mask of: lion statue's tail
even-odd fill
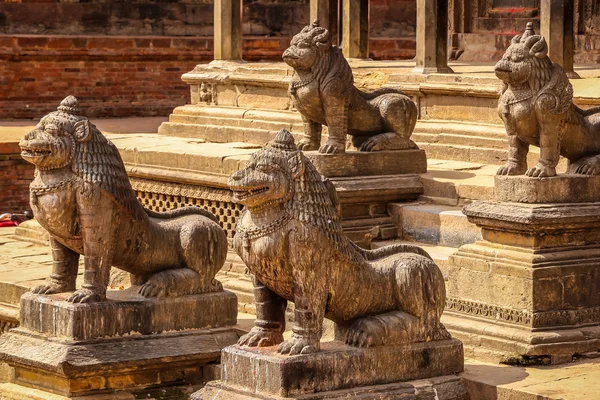
[[[199,207],[191,206],[184,207],[178,208],[163,212],[157,212],[144,208],[144,210],[149,217],[159,219],[170,219],[190,215],[200,215],[208,218],[217,223],[219,223],[219,219],[215,215],[204,209]]]
[[[421,248],[417,246],[408,244],[394,244],[383,247],[378,249],[372,250],[363,249],[357,245],[353,242],[351,242],[357,251],[368,261],[376,261],[383,258],[393,255],[401,253],[412,253],[420,255],[432,260],[431,256],[427,252]]]
[[[364,91],[359,89],[356,90],[359,92],[360,96],[366,100],[372,100],[379,96],[386,94],[401,94],[403,95],[404,93],[398,89],[392,88],[381,88],[377,89],[368,91]]]

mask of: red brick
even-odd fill
[[[171,46],[171,39],[167,39],[161,38],[159,39],[156,38],[152,39],[152,47],[155,48],[170,48]]]
[[[73,40],[70,38],[62,38],[52,37],[51,39],[50,37],[47,46],[50,49],[70,49],[74,47]]]
[[[45,37],[26,36],[28,37],[20,37],[17,39],[19,48],[20,47],[27,48],[45,48],[49,42],[49,38]]]

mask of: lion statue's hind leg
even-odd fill
[[[579,174],[586,175],[600,175],[600,155],[597,155],[589,157],[585,157],[573,163],[570,163],[568,169],[567,173]]]
[[[364,142],[360,147],[361,151],[404,150],[417,148],[416,144],[410,139],[417,120],[417,110],[416,106],[407,96],[400,94],[382,94],[369,102],[379,110],[381,117],[388,132],[375,135]]]
[[[410,253],[402,253],[389,256],[378,262],[375,268],[383,268],[386,264],[393,263],[395,281],[397,292],[389,294],[394,296],[397,309],[381,314],[357,319],[349,326],[345,339],[347,344],[360,347],[365,347],[445,339],[451,337],[440,322],[445,303],[445,285],[443,277],[439,269],[432,260],[422,255]]]
[[[227,253],[227,241],[226,234],[217,223],[201,217],[188,220],[180,226],[181,265],[150,275],[145,283],[140,286],[139,294],[146,297],[179,296],[212,292],[222,290],[222,284],[217,280],[213,278],[218,271],[224,264]]]

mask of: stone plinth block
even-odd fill
[[[408,399],[428,398],[415,396],[414,381],[435,378],[439,380],[418,383],[431,389],[437,385],[448,386],[440,391],[440,399],[463,399],[465,392],[460,379],[454,375],[463,371],[463,357],[462,344],[456,340],[441,341],[397,346],[386,346],[361,349],[347,346],[337,341],[322,343],[322,351],[315,354],[290,357],[275,353],[275,347],[255,349],[232,346],[224,349],[222,357],[222,381],[210,382],[202,395],[201,399],[302,398],[310,399],[333,398],[345,398],[360,395],[362,399],[399,398],[394,396],[402,394]]]
[[[522,177],[500,177],[496,179],[496,198],[505,201],[480,201],[466,206],[463,210],[469,221],[481,228],[483,240],[462,246],[449,258],[449,270],[447,311],[443,321],[454,337],[464,341],[467,354],[478,351],[504,361],[516,354],[548,358],[557,363],[571,360],[572,354],[597,351],[600,346],[600,202],[582,202],[598,196],[596,186],[598,178],[563,176],[556,178],[535,179]],[[569,195],[574,203],[568,203]],[[554,203],[538,203],[550,200]]]
[[[494,197],[495,201],[508,202],[533,203],[573,203],[600,202],[600,176],[572,175],[562,175],[549,178],[532,178],[521,176],[495,176]]]
[[[82,340],[132,334],[140,334],[144,335],[191,329],[217,328],[235,325],[237,316],[237,298],[233,293],[225,291],[205,294],[177,297],[145,298],[137,294],[137,286],[121,291],[108,291],[108,301],[86,304],[77,304],[65,302],[65,294],[43,296],[27,293],[21,297],[21,324],[22,328],[52,336],[65,337],[75,340]]]
[[[425,151],[418,149],[412,150],[388,151],[369,152],[351,151],[340,154],[321,154],[315,151],[305,152],[307,156],[315,166],[320,173],[328,178],[385,175],[418,174],[427,172],[427,161]]]
[[[63,396],[80,396],[121,391],[137,391],[156,386],[193,385],[206,380],[205,367],[219,361],[221,349],[236,342],[239,336],[234,326],[237,314],[236,298],[234,294],[224,291],[209,294],[156,299],[141,299],[129,291],[109,291],[107,302],[87,304],[73,304],[62,301],[68,294],[45,296],[27,294],[22,297],[21,326],[0,337],[0,360],[15,368],[11,383]]]

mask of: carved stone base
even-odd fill
[[[133,294],[133,289],[125,291],[109,291],[107,302],[90,304],[72,304],[64,302],[65,294],[48,296],[24,295],[21,304],[21,327],[14,329],[0,337],[0,360],[15,368],[12,383],[63,396],[78,396],[127,391],[135,391],[154,386],[191,385],[206,380],[204,368],[219,361],[221,348],[237,342],[239,334],[232,326],[236,324],[237,308],[235,295],[226,291],[202,295],[157,299],[145,299]]]
[[[423,191],[423,186],[418,175],[414,174],[398,175],[345,177],[329,178],[336,188],[341,210],[342,226],[346,235],[353,241],[361,246],[369,248],[372,240],[385,240],[395,238],[397,234],[397,227],[393,218],[387,213],[387,205],[391,202],[415,200]]]
[[[495,194],[504,201],[480,201],[467,206],[463,211],[470,221],[482,228],[482,241],[460,247],[449,259],[448,304],[444,322],[454,335],[476,350],[488,350],[501,358],[511,357],[517,354],[528,356],[550,356],[553,362],[569,361],[573,354],[599,350],[600,343],[600,202],[565,203],[569,198],[599,201],[598,177],[567,176],[551,178],[501,177],[496,178]],[[539,203],[550,200],[556,203]]]
[[[424,150],[415,149],[411,150],[373,152],[348,151],[342,154],[320,154],[316,151],[304,152],[322,175],[330,179],[336,189],[340,204],[344,233],[352,240],[361,246],[369,248],[372,240],[385,240],[397,237],[397,229],[394,219],[387,213],[387,205],[392,202],[416,200],[425,190],[418,174],[427,172],[427,162]]]
[[[463,371],[463,355],[462,344],[455,339],[435,342],[421,343],[399,346],[387,346],[362,349],[347,346],[337,341],[322,343],[322,351],[315,354],[290,357],[277,354],[274,348],[251,349],[231,346],[223,350],[221,381],[210,382],[203,391],[194,396],[198,399],[272,399],[295,398],[310,399],[358,397],[362,399],[402,398],[413,399],[425,399],[424,394],[437,388],[440,399],[465,399],[466,392],[460,379],[454,375]],[[423,393],[415,389],[420,385],[424,387]]]

